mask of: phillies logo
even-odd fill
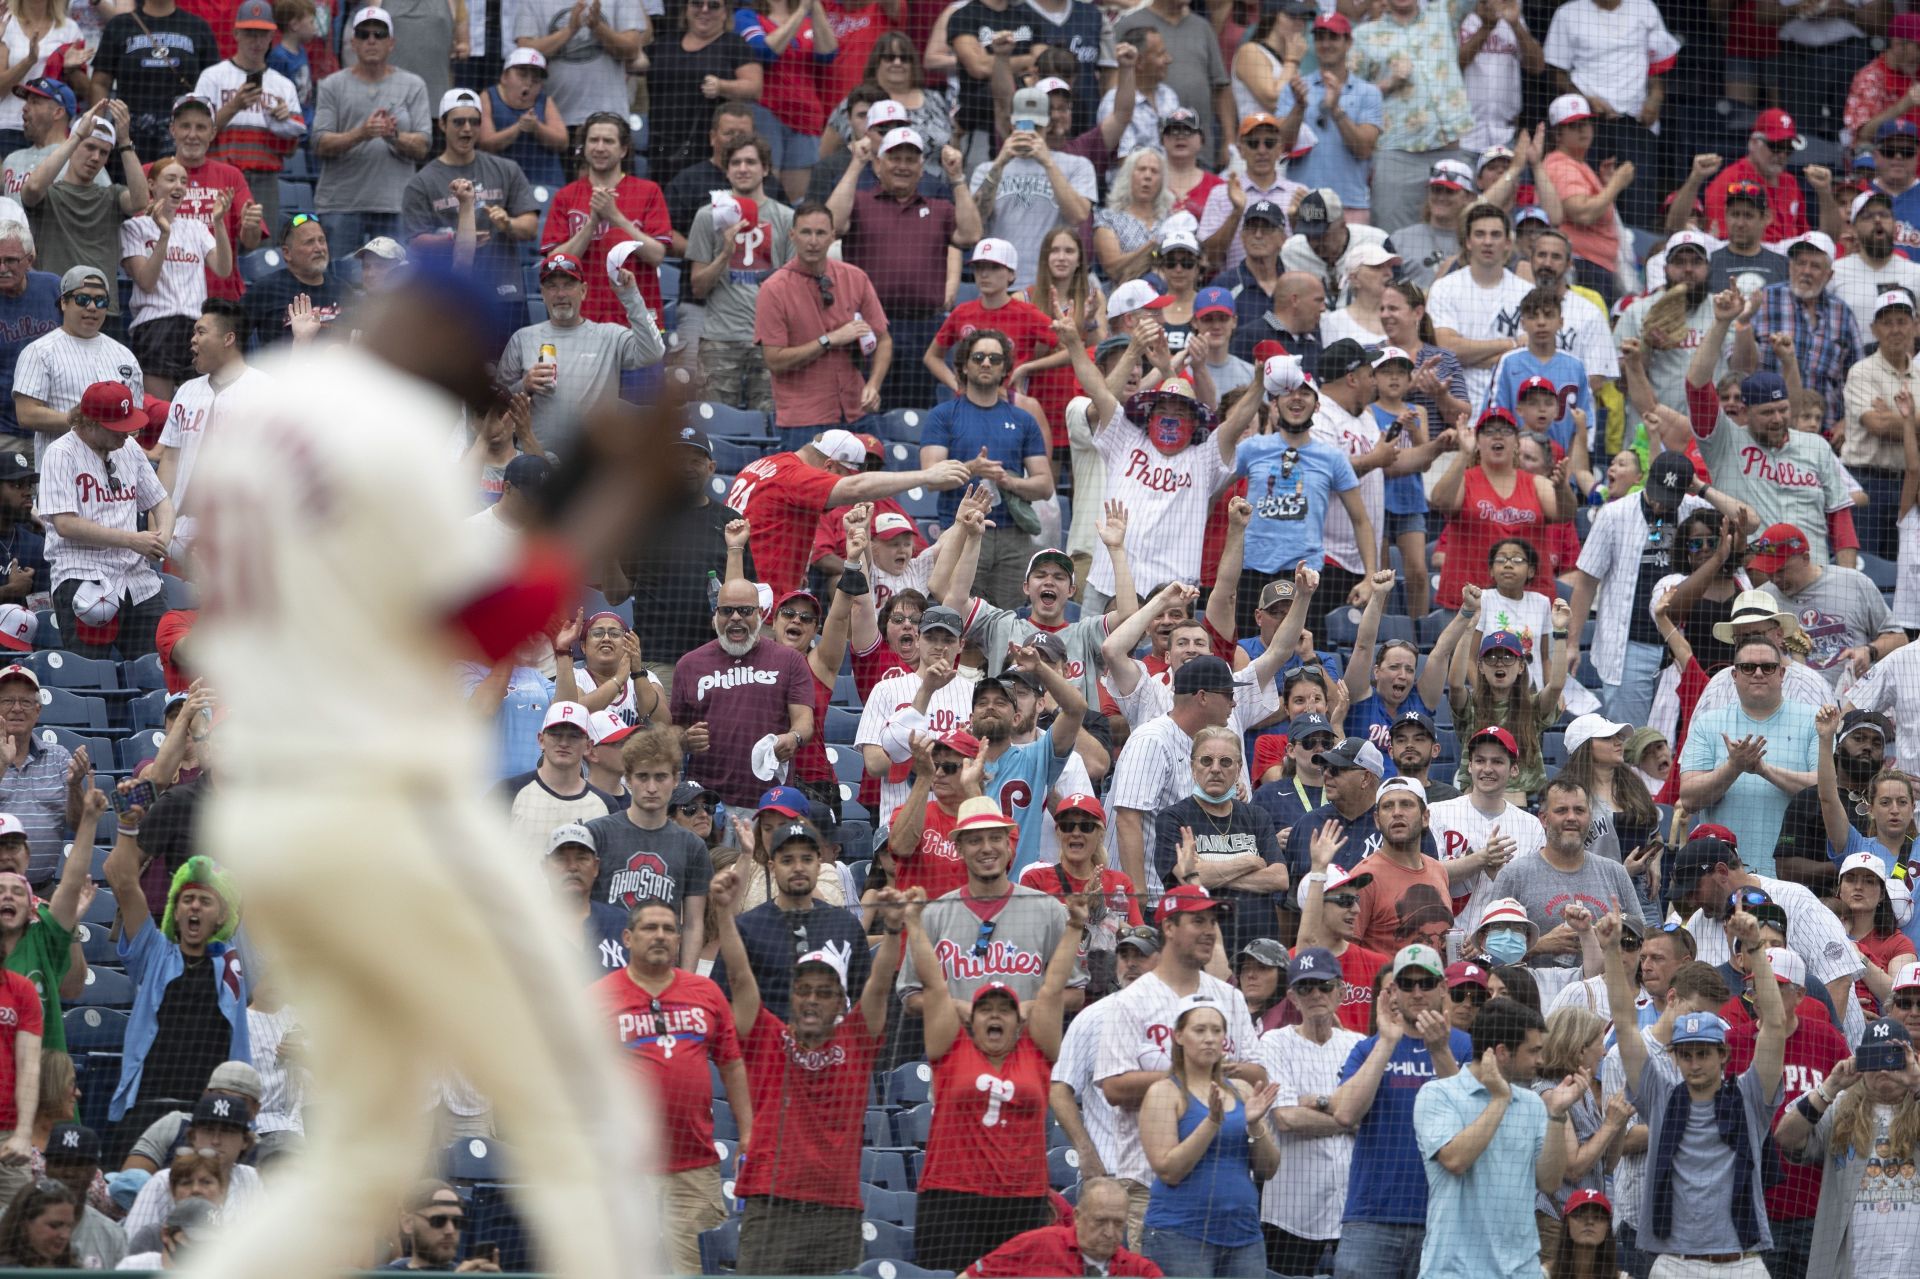
[[[1470,847],[1469,840],[1463,832],[1448,829],[1444,833],[1440,854],[1441,860],[1455,860],[1467,854]]]
[[[847,1065],[847,1058],[844,1048],[837,1043],[831,1043],[820,1049],[807,1049],[800,1047],[789,1031],[783,1030],[781,1036],[782,1043],[791,1064],[801,1069],[814,1073]]]
[[[673,900],[676,894],[676,884],[658,855],[640,851],[628,859],[626,866],[611,877],[608,893],[608,902],[630,909],[637,901],[646,899]]]
[[[18,1018],[17,1011],[10,1007],[0,1007],[0,1026],[11,1027],[17,1026]]]
[[[1151,491],[1172,494],[1191,487],[1193,483],[1192,475],[1167,467],[1151,465],[1148,457],[1143,451],[1136,449],[1130,453],[1125,476]]]
[[[111,486],[90,474],[82,474],[77,477],[76,486],[80,501],[108,503],[134,500],[135,490],[128,485]]]
[[[1787,487],[1820,488],[1820,478],[1815,472],[1804,469],[1785,459],[1776,462],[1768,458],[1762,449],[1754,445],[1747,445],[1740,450],[1743,474]]]
[[[991,943],[982,955],[975,956],[971,947],[964,947],[951,940],[941,940],[935,949],[943,971],[951,978],[981,979],[989,974],[1038,975],[1043,971],[1042,959],[1038,954],[998,940]]]
[[[1161,1051],[1166,1051],[1172,1037],[1172,1030],[1170,1026],[1161,1024],[1153,1024],[1146,1028],[1145,1035],[1148,1042]]]
[[[1477,504],[1477,513],[1481,519],[1497,524],[1510,527],[1537,523],[1539,517],[1536,511],[1497,504],[1487,499],[1481,499]]]

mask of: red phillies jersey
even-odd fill
[[[543,255],[573,236],[591,220],[595,224],[588,246],[580,256],[586,271],[587,294],[581,310],[584,318],[626,327],[629,321],[604,270],[608,250],[633,238],[613,223],[595,220],[591,208],[592,188],[590,178],[583,177],[557,190],[551,203],[541,247]],[[624,175],[615,189],[615,202],[620,214],[645,234],[663,242],[670,241],[672,230],[666,201],[660,187],[649,180]],[[626,264],[657,324],[661,323],[662,295],[657,268],[634,256]]]
[[[813,708],[815,720],[815,730],[811,739],[800,747],[793,758],[793,776],[800,781],[831,784],[837,780],[834,767],[827,757],[824,729],[834,688],[833,683],[821,681],[809,662],[809,668],[813,681]]]
[[[966,868],[952,841],[951,833],[958,814],[947,812],[936,800],[928,799],[922,833],[918,844],[909,852],[895,851],[897,889],[905,892],[916,886],[924,888],[930,901],[967,885]]]
[[[17,1074],[18,1036],[22,1031],[39,1037],[43,1032],[43,1011],[39,994],[33,982],[24,975],[8,970],[0,970],[0,1129],[10,1130],[18,1124],[18,1114],[14,1094]]]
[[[1342,979],[1341,1001],[1336,1016],[1343,1026],[1365,1036],[1372,1033],[1369,1020],[1373,996],[1373,980],[1379,969],[1389,961],[1387,955],[1351,942],[1339,957]]]
[[[1772,1119],[1776,1125],[1786,1108],[1824,1081],[1835,1065],[1851,1054],[1845,1038],[1824,1016],[1824,1008],[1815,1000],[1802,998],[1801,1010],[1813,1005],[1823,1015],[1819,1020],[1800,1014],[1796,1028],[1786,1041],[1782,1077],[1783,1100]],[[1783,1175],[1778,1182],[1764,1191],[1769,1220],[1809,1220],[1816,1215],[1822,1177],[1821,1165],[1800,1165],[1779,1158],[1776,1151],[1777,1166]],[[1728,1033],[1728,1075],[1736,1075],[1753,1063],[1758,1024],[1751,1021],[1732,1027]]]
[[[735,1194],[742,1197],[764,1195],[849,1208],[862,1207],[859,1174],[869,1076],[882,1039],[870,1033],[858,1007],[843,1018],[826,1044],[811,1050],[797,1044],[786,1024],[763,1008],[745,1039],[745,1051],[755,1123],[737,1178]]]
[[[1132,881],[1124,872],[1105,867],[1099,873],[1107,910],[1124,917],[1129,925],[1144,924]],[[1031,865],[1022,875],[1019,882],[1022,886],[1052,895],[1063,900],[1062,883],[1063,875],[1068,891],[1076,895],[1085,894],[1092,878],[1077,878],[1066,872],[1061,863]]]
[[[972,1264],[963,1274],[968,1279],[1033,1279],[1044,1276],[1078,1276],[1089,1272],[1078,1242],[1076,1227],[1062,1223],[1021,1233]],[[1118,1247],[1107,1261],[1105,1273],[1113,1279],[1158,1279],[1164,1273],[1151,1259]]]
[[[1058,344],[1049,319],[1035,305],[1011,298],[998,308],[989,309],[978,299],[973,299],[954,308],[944,321],[935,338],[936,345],[950,350],[971,333],[983,329],[999,330],[1013,342],[1013,362],[1007,369],[1051,351]]]
[[[665,1172],[678,1172],[718,1163],[713,1127],[709,1062],[723,1064],[741,1059],[742,1054],[727,997],[712,980],[679,970],[658,997],[652,996],[622,968],[595,983],[592,991],[613,1023],[635,1076],[642,1081],[659,1121],[655,1130],[665,1134]]]
[[[1014,1050],[997,1069],[963,1030],[946,1055],[934,1064],[934,1111],[920,1187],[1010,1198],[1041,1197],[1048,1193],[1045,1134],[1051,1066],[1024,1030]]]
[[[737,475],[725,505],[745,516],[751,525],[750,546],[757,570],[778,599],[783,593],[803,588],[818,521],[840,476],[807,464],[797,453],[783,452],[753,461]]]
[[[825,556],[830,555],[844,559],[846,550],[845,527],[843,521],[849,506],[840,506],[824,511],[817,528],[810,563],[817,562]],[[907,516],[907,513],[895,498],[883,498],[872,502],[872,518],[887,512]],[[911,536],[916,556],[929,546],[917,520],[914,520]],[[888,596],[877,589],[875,599],[876,610],[885,606]]]

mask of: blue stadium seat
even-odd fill
[[[842,820],[838,829],[838,839],[841,849],[841,860],[850,863],[861,863],[870,861],[874,843],[874,830],[871,822],[848,816]],[[861,887],[860,883],[856,880],[856,886]]]
[[[157,653],[150,653],[125,664],[123,675],[123,687],[145,690],[165,690],[164,670]]]
[[[918,485],[896,496],[896,500],[904,512],[914,519],[930,519],[938,517],[938,504],[941,493]]]
[[[919,1105],[931,1101],[932,1068],[924,1061],[903,1063],[887,1075],[883,1090],[883,1099],[886,1104],[904,1107]]]
[[[1443,728],[1438,731],[1437,753],[1428,775],[1440,780],[1450,780],[1459,761],[1459,748],[1457,735],[1451,728]]]
[[[839,782],[857,788],[865,776],[864,762],[860,750],[851,746],[829,746],[825,748],[829,761]]]
[[[1359,618],[1358,610],[1345,604],[1329,610],[1324,623],[1322,640],[1328,649],[1345,651],[1351,650],[1357,637]]]
[[[126,1034],[129,1018],[126,1012],[106,1008],[82,1007],[65,1011],[64,1027],[69,1054],[97,1051],[119,1053]]]
[[[131,726],[136,730],[158,730],[163,729],[166,701],[170,694],[162,688],[142,693],[131,700],[129,707]]]
[[[759,443],[717,436],[709,436],[717,471],[735,474],[767,453],[767,446]]]
[[[1564,740],[1564,733],[1557,729],[1550,729],[1542,732],[1541,747],[1542,761],[1549,774],[1565,764],[1567,756]]]
[[[62,688],[43,686],[39,694],[42,707],[39,718],[39,725],[104,730],[110,726],[106,702],[100,698],[83,696]]]
[[[1456,614],[1457,610],[1438,608],[1418,620],[1415,625],[1418,643],[1423,652],[1429,652],[1438,640],[1441,633]]]
[[[927,1270],[904,1261],[890,1258],[869,1258],[852,1270],[842,1273],[865,1276],[869,1279],[954,1279],[954,1272]]]
[[[162,572],[161,576],[165,593],[167,608],[177,610],[189,610],[198,608],[198,593],[196,587],[182,579]]]
[[[770,442],[774,439],[766,415],[756,410],[742,409],[718,402],[700,401],[688,406],[689,419],[712,436]]]
[[[117,915],[117,902],[111,889],[102,887],[98,890],[79,917],[80,921],[99,928],[106,929],[111,927]]]
[[[738,1143],[740,1137],[738,1125],[730,1105],[726,1100],[715,1097],[712,1101],[713,1131],[717,1139]]]
[[[131,1008],[135,987],[123,972],[92,966],[90,962],[83,991],[78,998],[67,1001],[68,1007],[89,1007],[118,1009]]]
[[[914,1254],[913,1230],[882,1221],[867,1220],[862,1223],[862,1232],[867,1260],[889,1259],[899,1261],[912,1261]]]
[[[864,1214],[870,1219],[908,1228],[914,1228],[916,1216],[916,1196],[871,1185],[862,1184],[861,1190]]]
[[[89,964],[118,962],[117,943],[110,937],[108,927],[82,923],[75,928],[75,936],[81,943],[83,952]]]
[[[716,1139],[714,1145],[716,1152],[719,1156],[719,1167],[723,1178],[730,1178],[734,1176],[739,1150],[737,1141],[724,1141]]]
[[[1382,616],[1377,637],[1377,646],[1393,639],[1418,644],[1417,631],[1414,621],[1400,612],[1390,610]]]
[[[60,650],[45,650],[28,653],[24,663],[36,674],[43,686],[90,690],[115,690],[121,687],[119,666],[111,661],[91,659]]]
[[[276,180],[282,218],[303,212],[314,213],[315,192],[313,183],[290,179],[284,176]],[[343,255],[360,246],[342,246]]]
[[[241,255],[239,266],[242,277],[248,283],[253,283],[278,270],[284,263],[279,251],[271,247],[263,247]]]
[[[119,740],[116,749],[116,760],[119,771],[132,772],[144,760],[154,757],[166,735],[158,730],[141,730]]]
[[[738,1261],[740,1218],[733,1218],[719,1226],[700,1233],[699,1248],[703,1275],[715,1275],[731,1272]]]
[[[1080,1177],[1078,1153],[1070,1146],[1062,1148],[1055,1148],[1048,1151],[1048,1165],[1049,1185],[1057,1189],[1076,1184]]]
[[[876,426],[875,434],[883,441],[894,441],[909,445],[919,445],[921,438],[921,426],[926,414],[914,409],[896,409],[883,414]]]
[[[825,740],[830,743],[841,744],[852,744],[855,740],[861,715],[859,710],[841,706],[829,706],[825,728]]]
[[[44,744],[58,744],[71,752],[84,747],[94,768],[98,770],[107,770],[114,758],[114,744],[111,739],[79,733],[67,728],[41,725],[35,728],[35,735]]]
[[[1858,553],[1858,567],[1882,592],[1893,590],[1897,582],[1897,567],[1895,563],[1863,551]]]
[[[657,272],[663,300],[676,300],[680,297],[682,280],[682,265],[679,259],[666,258],[658,265]]]
[[[734,482],[734,475],[716,473],[709,481],[709,496],[715,501],[724,503]]]
[[[453,1141],[443,1149],[441,1160],[442,1171],[448,1180],[456,1182],[498,1182],[503,1180],[505,1148],[495,1141],[478,1137]]]
[[[76,1082],[82,1093],[78,1108],[80,1122],[100,1133],[110,1130],[109,1110],[121,1067],[121,1054],[117,1051],[84,1052],[75,1050],[70,1038],[68,1045],[75,1069]]]
[[[53,610],[49,608],[35,610],[36,621],[35,650],[50,650],[59,648],[61,640],[57,619]]]
[[[865,1114],[864,1135],[864,1145],[871,1147],[890,1147],[895,1144],[892,1122],[892,1113],[886,1107],[867,1107]]]
[[[864,893],[868,875],[872,865],[871,859],[856,859],[844,857],[846,847],[843,843],[843,859],[852,877],[856,896]]]
[[[897,1191],[911,1191],[913,1185],[909,1180],[905,1158],[900,1150],[868,1150],[863,1150],[861,1158],[860,1177],[862,1181]]]
[[[903,1111],[896,1117],[896,1131],[904,1142],[923,1148],[928,1144],[933,1117],[934,1103],[927,1102]]]
[[[857,720],[859,709],[862,705],[858,692],[857,685],[851,672],[843,671],[837,676],[832,701],[836,705],[853,709]]]

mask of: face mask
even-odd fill
[[[1215,803],[1224,802],[1231,792],[1231,788],[1219,795],[1210,794],[1202,784],[1195,782],[1191,789],[1191,794],[1196,800]]]
[[[963,665],[956,668],[956,676],[960,679],[969,683],[976,683],[985,677],[985,671],[983,667],[967,666]]]
[[[1148,432],[1150,441],[1162,454],[1171,455],[1186,449],[1193,435],[1193,424],[1180,415],[1155,415]]]
[[[1489,956],[1498,965],[1518,964],[1526,957],[1528,946],[1525,934],[1511,929],[1502,928],[1489,933],[1485,941],[1485,948]]]

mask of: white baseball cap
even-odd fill
[[[15,835],[26,837],[27,833],[23,823],[18,817],[10,813],[0,813],[0,838]]]
[[[479,95],[470,89],[454,88],[445,92],[441,97],[436,118],[444,118],[450,111],[461,108],[470,108],[484,113],[483,102]]]
[[[1388,794],[1398,791],[1412,794],[1425,807],[1428,801],[1424,784],[1415,778],[1400,775],[1387,779],[1382,783],[1377,792],[1376,801]]]
[[[1269,398],[1276,398],[1303,387],[1317,391],[1313,377],[1303,366],[1298,357],[1291,355],[1278,355],[1267,358],[1263,373],[1263,386]]]
[[[359,256],[369,254],[387,261],[400,262],[408,261],[405,249],[393,238],[385,236],[376,236],[356,250],[353,256]]]
[[[1140,309],[1161,309],[1171,304],[1172,299],[1161,295],[1145,280],[1135,279],[1121,284],[1108,295],[1107,315],[1110,321]]]
[[[971,260],[976,264],[983,262],[998,265],[1017,272],[1019,268],[1017,249],[1012,243],[1004,239],[990,237],[981,239],[974,248]]]
[[[1198,255],[1200,251],[1199,241],[1195,233],[1182,224],[1164,229],[1159,238],[1159,253],[1164,255],[1178,249],[1184,249]]]
[[[616,714],[608,710],[594,711],[591,716],[591,736],[596,746],[611,745],[622,741],[636,731],[636,726],[624,723]]]
[[[864,466],[867,456],[865,444],[853,433],[837,427],[822,433],[812,442],[812,446],[832,460],[848,466],[859,467]]]
[[[101,141],[110,147],[115,146],[117,139],[117,132],[114,123],[109,119],[103,117],[96,119],[91,127],[89,137],[93,140]]]
[[[640,247],[640,241],[630,239],[615,244],[607,251],[605,267],[609,283],[617,286],[619,275],[628,260]]]
[[[1768,947],[1766,953],[1775,979],[1805,988],[1807,976],[1805,960],[1794,951],[1783,947]]]
[[[848,956],[842,954],[839,948],[830,944],[828,947],[808,952],[798,957],[793,963],[796,971],[803,965],[820,965],[828,968],[835,973],[844,993],[848,984]]]
[[[1565,94],[1553,100],[1548,108],[1548,120],[1551,125],[1558,126],[1593,118],[1592,107],[1585,97],[1579,94]]]
[[[1869,871],[1876,875],[1884,885],[1891,882],[1889,872],[1881,855],[1868,851],[1862,851],[1850,855],[1843,860],[1838,869],[1837,875],[1842,876],[1854,871]]]
[[[1401,361],[1411,364],[1415,363],[1412,356],[1402,348],[1389,344],[1380,347],[1372,359],[1372,364],[1376,369],[1387,363],[1395,361]]]
[[[1402,262],[1403,258],[1378,244],[1369,243],[1358,246],[1354,251],[1349,265],[1372,267],[1395,265]]]
[[[1665,251],[1670,255],[1676,248],[1685,247],[1693,248],[1709,258],[1716,248],[1715,242],[1709,237],[1691,228],[1687,228],[1673,234],[1666,240]]]
[[[585,706],[577,702],[555,701],[547,709],[542,722],[542,732],[558,725],[570,725],[581,730],[590,740],[596,740],[593,729],[591,714]]]
[[[1510,924],[1525,928],[1530,938],[1537,937],[1537,927],[1532,921],[1523,904],[1516,899],[1509,897],[1491,902],[1481,917],[1475,931],[1497,924]]]
[[[114,590],[102,581],[82,581],[72,598],[72,609],[76,619],[91,626],[103,626],[114,619],[117,615],[121,600],[121,593]]]
[[[867,117],[867,126],[870,130],[887,124],[904,125],[911,119],[906,108],[899,102],[889,98],[870,105]]]
[[[1632,731],[1633,725],[1611,721],[1596,713],[1580,715],[1568,725],[1564,733],[1564,747],[1568,755],[1590,740],[1611,738]]]
[[[872,538],[877,541],[899,536],[909,536],[916,530],[912,518],[898,512],[883,512],[873,516],[872,529]]]
[[[0,648],[18,652],[32,651],[37,626],[37,616],[32,612],[17,604],[0,605]]]
[[[1916,309],[1914,296],[1903,288],[1893,287],[1879,293],[1875,301],[1874,313],[1876,317],[1883,310],[1896,307],[1903,307],[1911,312]]]
[[[547,57],[534,48],[522,46],[514,49],[505,59],[504,68],[510,68],[518,66],[527,66],[543,72],[547,70],[548,64]]]
[[[924,153],[928,150],[923,134],[909,127],[901,127],[892,130],[886,134],[879,148],[879,153],[884,154],[897,147],[910,146]]]
[[[1836,247],[1832,239],[1822,232],[1816,230],[1807,232],[1788,241],[1784,249],[1790,258],[1796,249],[1804,247],[1816,249],[1832,259],[1836,256]]]
[[[386,9],[376,6],[367,6],[356,11],[347,26],[348,33],[364,22],[377,22],[386,26],[390,33],[395,29],[390,13]]]
[[[1045,77],[1038,81],[1031,87],[1043,93],[1064,92],[1071,94],[1072,89],[1068,82],[1058,77]]]
[[[589,828],[583,823],[574,822],[561,825],[553,830],[549,838],[548,851],[549,855],[568,845],[579,845],[597,853],[597,840]]]
[[[37,691],[41,686],[38,677],[30,667],[16,663],[0,669],[0,683],[4,683],[7,679],[16,678],[27,680]]]
[[[1895,991],[1920,987],[1920,962],[1906,964],[1899,968],[1893,977],[1891,988]]]

